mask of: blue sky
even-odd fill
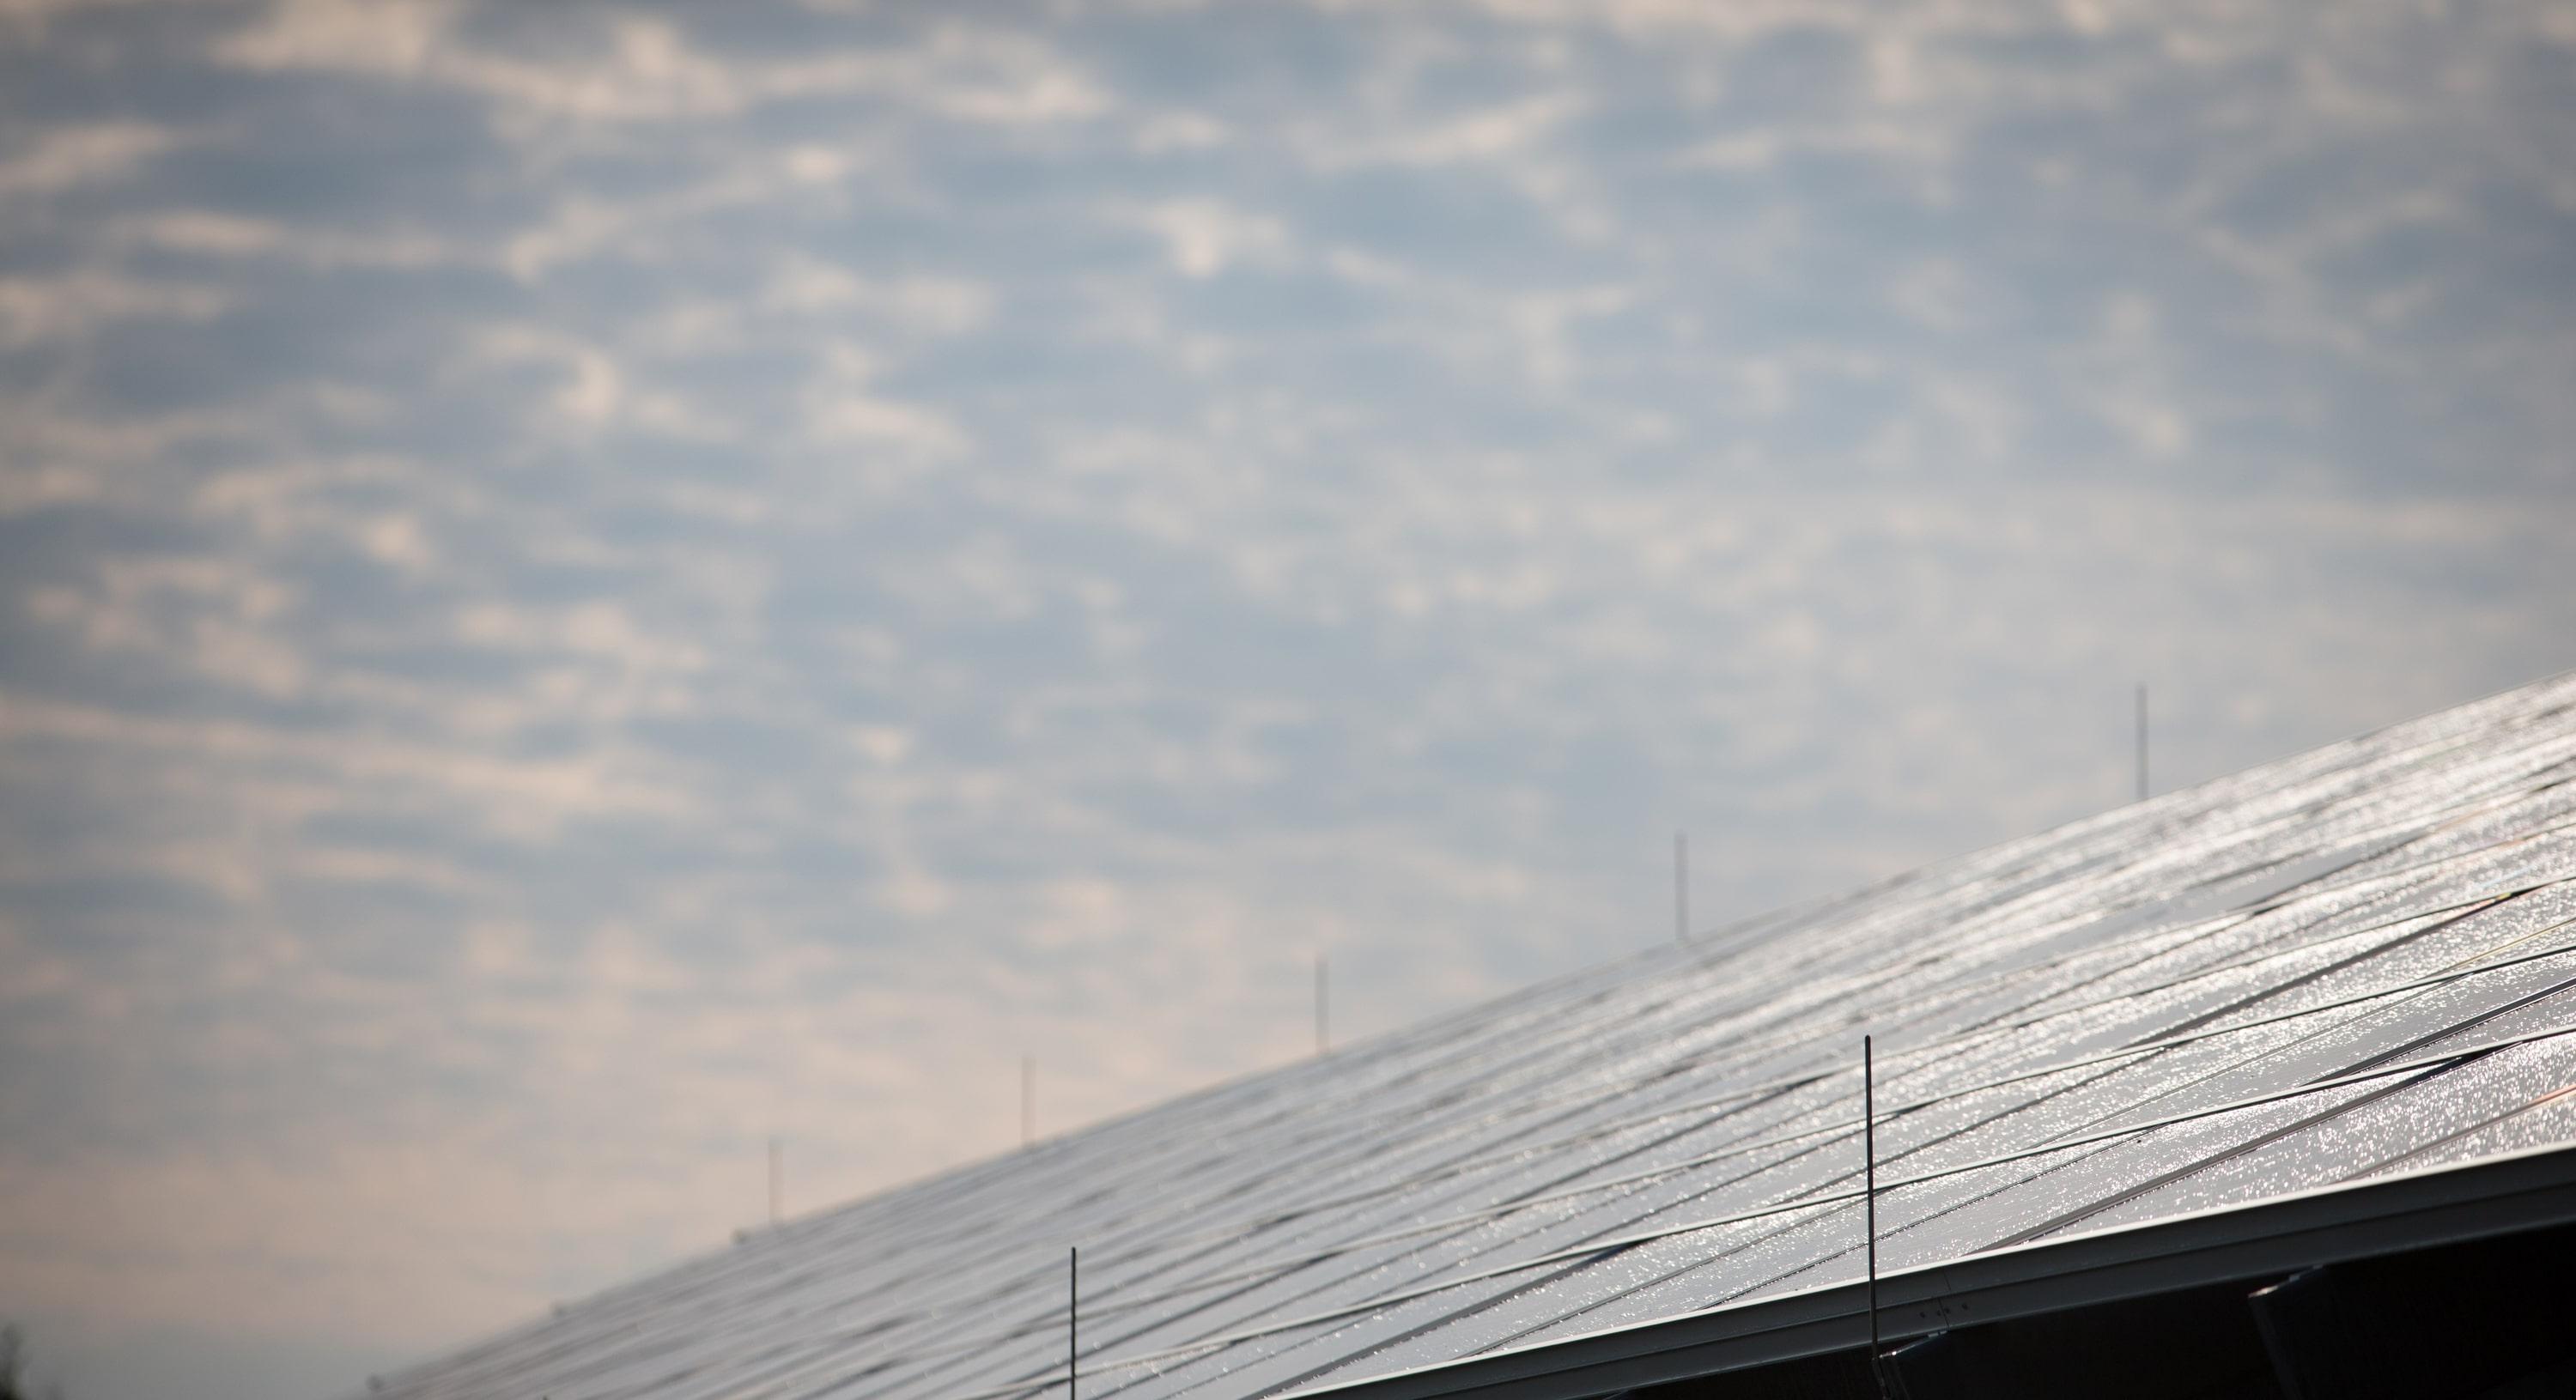
[[[785,1138],[790,1208],[810,1208],[1015,1145],[1019,1056],[1039,1057],[1041,1127],[1060,1128],[1304,1052],[1310,958],[1329,952],[1341,1031],[1379,1030],[1667,936],[1669,833],[1687,826],[1706,921],[1832,891],[2124,800],[2133,682],[2154,686],[2159,783],[2186,782],[2576,665],[2576,12],[2544,4],[1472,2],[624,5],[0,3],[0,1303],[73,1398],[325,1394],[724,1238],[765,1211],[765,1139]]]

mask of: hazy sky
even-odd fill
[[[1061,1127],[1305,1052],[1311,956],[1330,951],[1338,1028],[1361,1035],[1670,935],[1669,833],[1692,830],[1703,921],[1832,890],[2119,802],[2130,790],[2130,685],[2154,685],[2158,781],[2189,782],[2576,663],[2576,9],[2544,3],[1857,3],[1685,0],[790,5],[0,4],[0,1302],[74,1400],[317,1397],[693,1250],[764,1214],[766,1136],[785,1136],[790,1208],[810,1208],[1015,1145],[1020,1055],[1040,1058],[1042,1128]]]

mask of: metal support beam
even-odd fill
[[[2275,1380],[2287,1400],[2404,1400],[2436,1394],[2487,1394],[2492,1387],[2514,1382],[2513,1395],[2565,1395],[2571,1390],[2565,1274],[2566,1235],[2524,1236],[2471,1247],[2316,1266],[2252,1291],[2245,1300]]]
[[[2000,1400],[1993,1388],[1974,1385],[1959,1339],[1949,1331],[1939,1331],[1887,1351],[1881,1358],[1877,1377],[1892,1400]]]
[[[1942,1264],[1881,1275],[1881,1310],[1885,1336],[1899,1342],[1940,1331],[2156,1296],[2232,1280],[2258,1281],[2321,1262],[2353,1260],[2576,1223],[2576,1149],[2563,1147],[2332,1190],[2312,1191],[2235,1210],[2192,1215],[2151,1225],[2003,1249]],[[1296,1393],[1342,1400],[1429,1400],[1473,1394],[1477,1400],[1570,1400],[1866,1347],[1869,1337],[1866,1286],[1857,1280],[1845,1287],[1807,1291],[1548,1345],[1489,1353],[1449,1364]]]
[[[2309,1269],[2252,1292],[2247,1300],[2285,1400],[2321,1400],[2375,1392],[2375,1387],[2351,1388],[2351,1356],[2343,1341],[2334,1288],[2328,1270]]]

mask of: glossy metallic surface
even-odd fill
[[[1064,1250],[1082,1249],[1081,1396],[1234,1400],[1482,1355],[1857,1278],[1862,1265],[1859,1037],[1877,1037],[1880,1264],[1887,1270],[2576,1140],[2576,679],[2559,679],[2350,741],[1620,963],[777,1228],[386,1382],[395,1400],[852,1397],[1035,1399],[1065,1393]]]

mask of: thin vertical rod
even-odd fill
[[[1874,1077],[1872,1037],[1864,1035],[1865,1230],[1867,1245],[1867,1301],[1870,1331],[1870,1366],[1882,1397],[1886,1396],[1886,1380],[1881,1360],[1881,1340],[1878,1304],[1877,1258],[1875,1216]]]
[[[1033,1056],[1023,1055],[1021,1120],[1023,1149],[1032,1146],[1034,1141],[1035,1107],[1035,1072]]]
[[[2136,769],[2137,799],[2142,802],[2149,796],[2148,738],[2148,699],[2147,686],[2142,681],[2136,687]]]
[[[1674,875],[1675,935],[1677,944],[1687,946],[1689,942],[1688,917],[1688,850],[1686,833],[1676,832],[1674,840]]]
[[[1068,1400],[1078,1400],[1078,1247],[1069,1247],[1068,1274]]]
[[[782,1212],[782,1187],[781,1144],[779,1138],[773,1134],[769,1141],[769,1212],[770,1224],[774,1227],[779,1224]]]
[[[1315,1038],[1317,1055],[1323,1055],[1328,1050],[1328,993],[1327,958],[1320,950],[1315,958]]]

